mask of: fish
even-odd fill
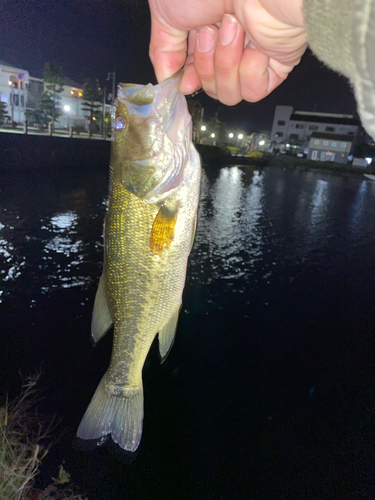
[[[94,343],[98,342],[113,325],[113,347],[109,367],[100,382],[78,427],[77,436],[82,439],[102,439],[108,435],[124,450],[134,452],[140,444],[144,416],[142,369],[151,345],[158,334],[160,358],[164,360],[173,345],[185,282],[188,259],[193,243],[196,230],[201,170],[200,157],[192,142],[192,123],[185,96],[180,92],[181,72],[157,85],[119,84],[117,96],[112,112],[112,136],[109,184],[109,202],[104,223],[104,255],[103,268],[95,298],[92,316],[91,333]]]

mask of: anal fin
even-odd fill
[[[174,341],[178,318],[181,306],[181,304],[163,328],[159,331],[159,350],[161,358],[161,363],[163,363],[167,357],[173,345]]]
[[[106,298],[105,289],[105,285],[104,280],[102,275],[100,279],[98,288],[96,293],[93,311],[91,327],[91,334],[93,339],[95,343],[99,341],[112,326],[113,322],[108,306]]]

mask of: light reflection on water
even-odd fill
[[[243,186],[241,180],[243,173],[237,166],[230,168],[223,168],[220,172],[219,177],[212,190],[213,216],[207,237],[210,244],[210,252],[212,256],[218,256],[221,260],[221,265],[226,271],[230,266],[230,261],[237,253],[237,240],[241,238],[241,229],[239,224]]]
[[[22,270],[25,266],[26,262],[26,257],[21,255],[16,247],[17,243],[13,243],[12,241],[14,233],[14,227],[13,223],[18,223],[19,216],[15,214],[14,219],[11,214],[7,214],[4,218],[4,223],[0,223],[0,280],[3,284],[0,288],[0,304],[2,301],[2,297],[8,287],[8,282],[14,281],[22,275]],[[5,222],[5,218],[12,221],[11,223]]]
[[[224,287],[240,292],[262,279],[269,282],[276,266],[286,266],[301,263],[317,252],[323,254],[327,248],[327,241],[336,235],[341,245],[345,237],[350,244],[352,239],[365,235],[368,239],[372,226],[370,222],[374,209],[375,188],[366,181],[319,175],[313,172],[301,173],[268,168],[260,170],[231,166],[202,172],[201,199],[196,240],[191,257],[188,279],[203,284],[222,282]],[[10,284],[20,279],[26,272],[36,288],[45,293],[57,288],[88,287],[97,279],[102,261],[101,233],[103,214],[108,202],[106,184],[102,189],[100,197],[90,200],[90,184],[81,188],[61,188],[57,205],[50,211],[44,207],[37,213],[28,213],[29,201],[22,207],[17,206],[16,200],[11,198],[0,214],[0,273],[3,284],[0,291],[0,298],[12,290]],[[96,269],[94,278],[88,267]],[[95,234],[89,231],[95,226]]]
[[[58,234],[49,240],[45,246],[44,251],[48,254],[51,252],[61,253],[68,257],[72,254],[78,254],[78,260],[82,260],[83,243],[81,239],[73,242],[72,236],[77,234],[76,228],[78,221],[78,215],[70,210],[68,212],[54,215],[46,226],[42,225],[42,229],[49,231],[52,234]],[[74,265],[74,261],[70,263]]]
[[[79,219],[78,214],[71,210],[65,211],[67,212],[54,214],[46,225],[42,225],[41,228],[49,233],[49,238],[45,240],[44,253],[43,260],[47,262],[46,266],[50,267],[49,261],[56,263],[55,272],[48,275],[48,285],[41,288],[42,292],[47,292],[51,289],[56,288],[68,288],[77,286],[82,287],[91,283],[91,277],[79,275],[79,266],[84,261],[86,244],[78,237],[78,231],[77,227]],[[63,264],[61,260],[62,256],[66,257]]]
[[[361,184],[358,190],[355,198],[351,208],[348,223],[349,228],[354,236],[357,232],[359,228],[362,219],[364,215],[366,199],[369,192],[369,182],[364,180]]]
[[[352,240],[354,230],[365,238],[373,229],[371,214],[375,214],[372,202],[375,192],[370,193],[369,182],[328,176],[311,172],[286,171],[267,168],[260,171],[235,166],[222,168],[219,172],[203,172],[201,202],[198,221],[197,240],[192,253],[189,280],[210,283],[216,283],[236,292],[242,292],[261,279],[270,284],[276,266],[288,269],[309,260],[316,262],[327,253],[339,253],[344,259],[353,251]],[[351,233],[345,231],[345,223]]]
[[[30,297],[30,308],[34,305],[36,296],[40,293],[45,294],[57,289],[76,287],[87,288],[93,281],[88,269],[92,266],[93,257],[91,248],[95,246],[95,254],[99,253],[96,242],[87,237],[93,223],[101,227],[101,222],[94,222],[102,212],[102,198],[93,212],[91,204],[87,203],[85,190],[69,189],[64,186],[53,204],[46,197],[41,200],[42,210],[34,211],[33,199],[29,199],[30,194],[25,193],[25,198],[17,196],[8,200],[9,206],[4,207],[0,215],[0,275],[1,279],[0,294],[0,303],[4,297],[13,293],[17,286],[17,282],[23,279],[26,283],[23,288]],[[54,208],[56,202],[61,205],[61,210]]]
[[[206,261],[203,272],[208,283],[214,282],[217,278],[227,280],[227,286],[231,287],[231,281],[250,272],[255,260],[261,256],[262,234],[259,221],[262,216],[263,175],[256,170],[252,175],[250,181],[244,171],[236,166],[221,169],[215,181],[211,187],[206,175],[203,171],[201,204],[199,214],[197,237],[196,253],[192,254],[192,260],[198,267],[192,266],[192,279],[197,279],[196,270],[199,274],[199,262]],[[210,268],[207,273],[207,264]]]

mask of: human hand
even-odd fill
[[[255,102],[265,97],[284,81],[290,72],[299,62],[307,46],[307,37],[303,26],[302,7],[302,0],[149,0],[152,22],[150,49],[150,56],[159,82],[171,76],[185,64],[181,87],[181,91],[188,94],[197,90],[201,87],[210,95],[229,105],[235,105],[243,99],[251,102]]]

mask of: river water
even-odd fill
[[[41,403],[42,412],[59,417],[64,434],[50,452],[38,480],[42,486],[62,463],[90,500],[161,499],[358,499],[375,497],[375,304],[375,183],[352,177],[331,176],[310,171],[230,166],[220,169],[212,165],[203,170],[201,199],[196,239],[190,258],[183,303],[175,344],[166,362],[160,367],[156,343],[152,347],[144,369],[145,405],[144,432],[140,448],[132,459],[112,445],[86,450],[75,439],[76,428],[99,381],[108,365],[111,348],[111,333],[93,349],[90,343],[90,324],[93,301],[102,266],[102,224],[107,202],[107,171],[77,171],[0,173],[0,319],[1,323],[0,392],[14,397],[20,386],[19,370],[25,375],[41,369],[45,398]]]

